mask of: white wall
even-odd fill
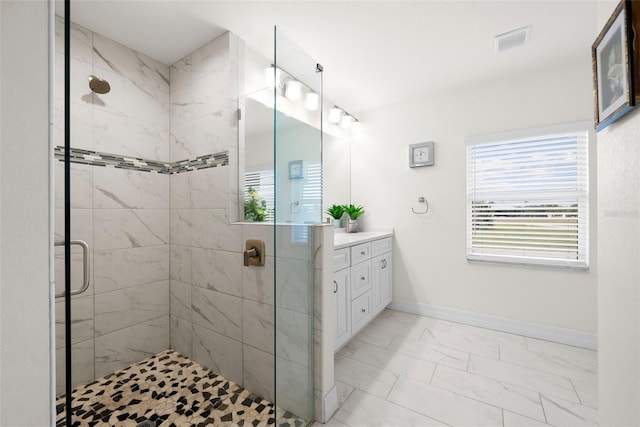
[[[49,287],[49,215],[48,88],[48,14],[46,1],[1,1],[0,6],[0,60],[2,67],[0,83],[2,95],[0,99],[1,144],[0,187],[1,214],[0,221],[1,248],[0,301],[1,346],[0,354],[0,426],[43,426],[52,424],[50,416],[50,337],[49,322],[50,310]]]
[[[513,75],[501,81],[478,83],[412,102],[407,102],[361,113],[365,134],[364,141],[352,145],[352,202],[364,205],[366,212],[362,219],[365,229],[394,227],[394,299],[439,306],[591,333],[596,331],[596,284],[595,227],[592,227],[591,270],[586,272],[472,263],[466,262],[466,167],[464,137],[473,135],[545,126],[590,119],[592,115],[590,57],[587,47],[581,62],[551,67],[548,71],[525,76]],[[408,144],[435,140],[435,166],[412,169],[408,167]],[[426,197],[431,205],[428,215],[413,215],[411,210],[420,195]],[[595,192],[595,174],[591,173],[592,185]]]
[[[598,287],[598,324],[599,346],[598,370],[599,424],[603,426],[640,426],[640,317],[640,147],[637,140],[640,133],[640,111],[633,111],[598,133],[598,227],[599,231],[598,250],[599,256]],[[598,7],[598,31],[603,27],[618,2],[600,1]]]

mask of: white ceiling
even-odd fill
[[[352,113],[444,91],[451,87],[481,83],[489,79],[507,78],[515,73],[533,72],[571,62],[581,61],[588,67],[590,63],[590,47],[597,34],[595,1],[563,0],[440,1],[247,1],[71,0],[71,13],[73,21],[168,64],[173,63],[228,29],[236,34],[250,46],[267,57],[273,56],[273,25],[295,41],[315,60],[324,65],[324,96]],[[526,46],[499,54],[493,53],[493,36],[528,25],[532,27],[531,41]]]

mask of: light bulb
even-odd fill
[[[341,123],[341,127],[345,129],[349,129],[351,127],[353,120],[354,119],[350,116],[346,114],[342,117]]]
[[[275,84],[280,82],[280,69],[276,68],[275,69],[275,76],[274,73],[274,66],[270,66],[264,69],[264,79],[265,83],[268,88],[273,88]]]
[[[285,92],[285,97],[293,101],[296,101],[300,99],[302,95],[302,84],[298,81],[294,80],[290,80],[286,83]]]
[[[340,123],[342,114],[343,113],[341,109],[337,107],[334,107],[330,109],[329,114],[329,121],[332,123],[336,124]]]
[[[319,95],[314,92],[310,92],[306,94],[306,96],[305,105],[307,109],[311,111],[315,111],[318,109],[319,105]]]

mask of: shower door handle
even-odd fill
[[[77,245],[82,247],[83,253],[83,283],[81,288],[74,290],[70,291],[70,295],[76,295],[80,294],[84,292],[88,289],[90,282],[89,250],[88,245],[85,241],[79,240],[71,240],[70,243],[72,245]],[[65,296],[65,291],[54,295],[57,299]],[[54,246],[64,246],[66,242],[62,241],[63,242],[55,242]]]

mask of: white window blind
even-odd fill
[[[564,127],[526,131],[516,133],[467,138],[467,256],[469,260],[586,268],[589,263],[589,214],[588,129],[583,123]]]

